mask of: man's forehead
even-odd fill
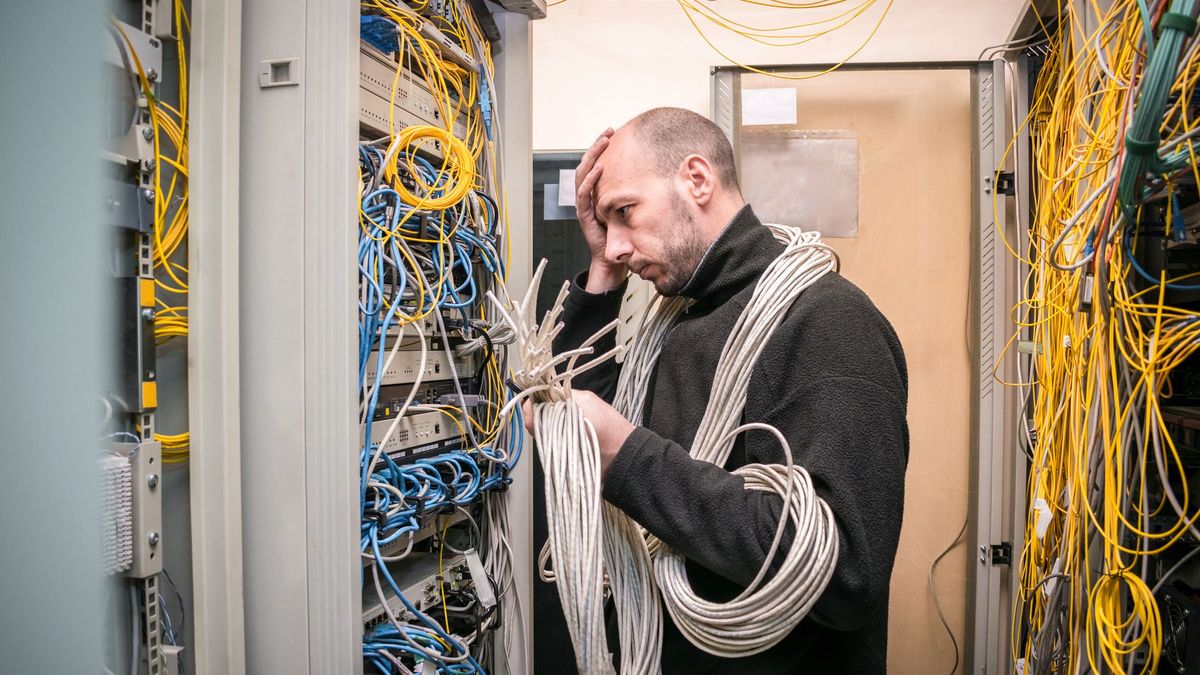
[[[612,138],[608,147],[597,160],[597,165],[603,168],[597,187],[598,193],[640,180],[649,169],[643,153],[639,153],[636,140],[627,128],[622,128]]]
[[[620,128],[610,137],[607,147],[596,162],[602,166],[615,165],[620,165],[636,163],[637,148],[639,141],[636,134],[632,128],[627,125]]]

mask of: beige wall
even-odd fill
[[[547,19],[533,23],[533,149],[538,150],[585,149],[605,126],[616,126],[645,109],[665,105],[682,107],[709,114],[709,68],[724,63],[697,35],[675,0],[570,0],[549,9]],[[1005,41],[1023,0],[897,0],[875,37],[854,61],[974,60],[983,47]],[[855,48],[867,34],[879,9],[873,9],[835,34],[795,48],[768,48],[737,37],[722,38],[719,32],[705,29],[727,53],[747,64],[835,63]],[[747,23],[767,23],[758,19],[766,10],[741,9],[728,14]],[[705,3],[722,8],[736,8],[737,2]]]

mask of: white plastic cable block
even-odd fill
[[[132,469],[127,457],[107,454],[100,457],[99,464],[102,500],[100,513],[101,549],[102,574],[115,574],[124,572],[130,569],[133,560]]]

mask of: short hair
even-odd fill
[[[720,182],[728,189],[740,192],[734,156],[730,141],[717,125],[702,115],[681,108],[661,107],[643,112],[630,121],[638,137],[662,174],[668,176],[674,174],[687,156],[694,154],[702,156],[709,160],[716,169]]]

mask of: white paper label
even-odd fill
[[[1046,534],[1052,518],[1052,512],[1047,502],[1043,498],[1039,497],[1035,499],[1033,509],[1037,515],[1035,523],[1035,532],[1037,539],[1041,540]]]
[[[564,169],[559,171],[559,179],[558,206],[565,206],[574,207],[576,190],[575,186],[576,176],[576,170],[572,169]]]
[[[796,125],[797,117],[796,90],[790,87],[785,88],[742,89],[742,126],[769,125]]]

